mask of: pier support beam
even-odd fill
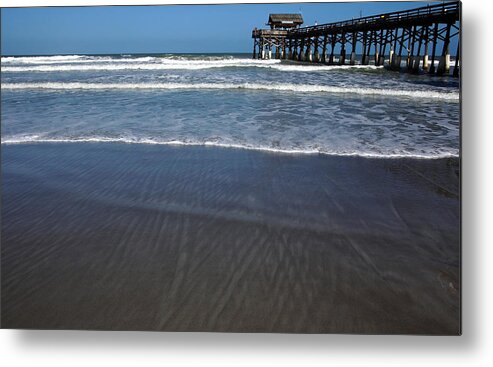
[[[389,30],[387,30],[385,34],[385,39],[383,36],[383,31],[382,29],[381,37],[380,52],[379,54],[378,65],[383,67],[385,59],[385,54],[388,40],[389,36]]]
[[[383,40],[383,30],[381,30],[380,33],[380,42],[378,42],[378,36],[376,32],[375,35],[375,49],[374,60],[375,66],[378,66],[379,65],[381,52],[380,51],[382,46]]]
[[[367,32],[363,32],[363,43],[362,58],[361,63],[362,65],[366,65],[367,63],[366,64],[367,42]]]
[[[431,64],[429,70],[429,74],[433,75],[435,72],[435,64],[436,50],[438,39],[438,23],[435,23],[434,30],[433,40],[432,47],[432,55]]]
[[[371,46],[373,43],[373,36],[375,32],[370,32],[370,40],[368,42],[368,49],[366,53],[366,59],[365,65],[369,65],[370,64],[370,60]]]
[[[407,55],[407,60],[406,65],[408,70],[411,70],[412,66],[411,62],[412,62],[413,55],[414,51],[414,46],[415,38],[416,28],[415,26],[411,28],[409,28],[410,35],[408,40]]]
[[[292,58],[292,48],[293,44],[292,43],[292,39],[287,39],[288,45],[288,52],[286,56],[285,54],[285,59],[287,59],[291,60]]]
[[[401,32],[401,35],[399,43],[399,50],[397,56],[394,55],[394,64],[392,68],[394,70],[400,70],[401,66],[402,56],[403,45],[405,41],[405,36],[406,30],[404,27]]]
[[[354,51],[352,51],[350,57],[350,65],[355,65],[356,56],[356,52]]]
[[[356,32],[355,32],[353,32],[352,39],[352,47],[350,59],[350,65],[355,65],[356,55],[357,34]]]
[[[395,63],[396,53],[397,45],[398,33],[398,29],[397,27],[393,33],[390,46],[389,57],[389,66],[391,70],[394,69]],[[392,42],[393,40],[393,44]]]
[[[450,54],[449,50],[450,38],[450,34],[451,24],[447,24],[446,31],[446,33],[443,46],[442,55],[440,59],[440,60],[437,71],[437,75],[442,75],[449,72],[450,68]]]
[[[460,60],[459,62],[460,54],[460,36],[458,41],[456,54],[454,68],[453,75],[454,77],[458,77],[460,74]]]
[[[391,68],[392,68],[394,64],[394,60],[396,53],[397,47],[398,33],[399,29],[397,28],[396,28],[394,33],[393,46],[392,48],[391,46],[392,55],[389,59],[390,64]]]
[[[437,75],[441,75],[448,74],[450,70],[450,54],[447,52],[445,55],[441,56],[439,60],[439,64],[437,70]]]
[[[418,41],[418,45],[416,53],[416,55],[411,57],[412,60],[411,65],[411,71],[416,74],[419,73],[419,69],[421,60],[420,53],[421,55],[421,48],[424,37],[424,27],[421,27],[420,33]],[[414,30],[417,32],[417,29]]]
[[[305,55],[305,61],[310,62],[314,61],[313,60],[313,57],[311,49],[311,39],[308,39],[307,41],[307,45]]]
[[[331,44],[331,52],[329,58],[329,64],[333,65],[334,63],[334,56],[336,40],[336,35],[332,35]]]
[[[424,43],[424,47],[423,66],[423,70],[428,71],[429,67],[428,57],[429,41],[429,28],[427,25],[425,29]]]
[[[292,55],[291,60],[293,60],[293,61],[298,59],[298,44],[299,40],[297,39],[295,39],[294,42],[294,46]]]
[[[302,37],[301,41],[298,57],[298,61],[304,61],[304,40]]]
[[[319,45],[319,40],[317,35],[314,40],[314,57],[313,62],[318,63],[320,62]]]
[[[328,36],[326,33],[324,36],[323,42],[322,55],[322,63],[326,63],[326,59]]]
[[[372,46],[374,32],[370,32],[370,35],[368,43],[367,52],[365,57],[365,61],[364,65],[369,65],[370,61],[371,46]]]
[[[421,58],[420,56],[412,56],[411,59],[411,71],[416,74],[419,73],[419,69]]]
[[[343,32],[341,40],[341,50],[339,63],[340,65],[344,65],[345,64],[346,52],[345,46],[346,42],[345,34]]]

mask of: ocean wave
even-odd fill
[[[297,147],[289,148],[277,148],[266,146],[258,146],[246,144],[232,143],[223,143],[215,141],[192,141],[170,140],[160,140],[149,138],[123,137],[106,137],[102,136],[84,137],[59,137],[49,138],[38,135],[23,135],[3,138],[0,144],[7,145],[23,144],[46,143],[112,143],[135,144],[160,145],[177,146],[200,146],[260,151],[284,154],[296,154],[338,156],[353,157],[378,158],[406,158],[429,159],[456,158],[459,156],[458,152],[433,152],[425,154],[418,154],[407,152],[392,152],[388,153],[382,152],[366,152],[350,150],[344,151],[343,150],[333,151],[326,149],[301,149]]]
[[[395,97],[417,98],[424,99],[433,99],[449,101],[459,101],[459,94],[454,92],[446,92],[415,90],[406,90],[348,87],[343,87],[319,85],[289,84],[229,83],[90,83],[70,82],[66,83],[54,82],[39,82],[37,83],[4,83],[0,86],[2,90],[23,90],[30,89],[53,90],[208,90],[254,90],[288,92],[320,93],[341,94],[350,94]]]
[[[36,71],[36,68],[43,67],[47,67],[48,70],[39,70],[42,71],[46,71],[51,70],[56,71],[58,66],[64,68],[62,67],[70,65],[73,67],[82,66],[82,64],[93,64],[96,66],[99,64],[120,64],[141,63],[152,62],[156,59],[153,57],[140,57],[115,59],[109,56],[104,56],[96,58],[90,58],[82,56],[74,56],[61,59],[52,59],[41,57],[37,57],[15,58],[15,60],[11,59],[10,57],[2,58],[1,64],[9,66],[4,66],[7,70],[18,69],[21,71]]]
[[[18,63],[22,64],[29,63],[29,64],[34,63],[68,62],[72,62],[87,58],[83,55],[55,55],[53,56],[9,56],[1,57],[1,64],[10,63]]]
[[[266,66],[281,63],[281,60],[272,59],[266,60],[231,58],[188,58],[180,56],[160,57],[155,57],[147,56],[143,57],[121,58],[113,58],[109,56],[103,56],[99,57],[82,57],[52,60],[45,58],[24,58],[20,60],[13,60],[9,58],[2,58],[2,64],[6,64],[3,71],[12,72],[41,71],[39,72],[64,71],[82,71],[105,70],[154,70],[179,68],[186,69],[191,69],[238,66]]]
[[[32,64],[55,63],[70,63],[86,61],[91,62],[99,62],[103,61],[107,62],[134,61],[151,61],[149,60],[160,61],[173,60],[177,61],[182,60],[182,61],[199,60],[205,61],[236,60],[253,60],[248,58],[239,58],[232,55],[202,55],[196,54],[184,55],[175,54],[153,55],[124,54],[120,56],[116,55],[64,55],[42,56],[4,56],[0,59],[2,64],[6,63],[11,64]]]
[[[120,64],[141,64],[145,67],[146,64],[166,65],[183,64],[219,63],[230,64],[250,64],[262,60],[223,58],[199,58],[193,59],[180,56],[172,57],[140,56],[116,58],[111,56],[75,56],[43,57],[1,57],[1,63],[7,65],[7,70],[34,71],[64,71],[67,67],[70,70],[80,67],[84,70],[93,67],[100,67],[103,63],[105,68],[113,66],[117,67]],[[280,62],[280,60],[266,60],[269,62]],[[95,64],[92,66],[86,66],[81,64]]]
[[[163,58],[143,57],[145,58],[111,59],[102,58],[97,60],[93,59],[72,60],[68,60],[61,62],[32,62],[28,64],[42,64],[40,65],[20,65],[16,64],[12,65],[8,63],[2,68],[2,72],[10,73],[23,72],[77,72],[100,71],[115,71],[138,70],[144,71],[165,70],[198,70],[220,68],[245,68],[249,67],[274,69],[279,71],[298,72],[317,72],[353,69],[375,70],[383,68],[382,66],[366,65],[334,65],[312,64],[304,63],[296,64],[292,62],[272,59],[268,60],[242,59],[196,60]]]

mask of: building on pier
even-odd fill
[[[416,73],[422,71],[439,75],[448,74],[450,69],[450,45],[452,39],[457,38],[453,76],[458,76],[460,68],[460,33],[461,3],[456,1],[413,9],[312,26],[300,27],[303,22],[301,14],[270,14],[268,24],[271,29],[254,29],[251,36],[254,40],[253,57],[261,59],[273,58],[335,65],[354,64],[358,63],[364,65],[373,64],[379,66],[385,65],[394,70],[400,70],[403,62],[408,71]]]
[[[286,58],[285,52],[286,46],[286,38],[289,30],[292,30],[300,27],[303,23],[302,14],[270,14],[267,25],[269,25],[270,29],[253,30],[252,36],[254,40],[253,58],[268,59],[274,58],[281,59]],[[273,56],[273,50],[275,51]]]
[[[301,14],[293,14],[269,14],[269,20],[267,24],[270,26],[271,30],[278,29],[290,29],[300,27],[303,23],[303,19]]]

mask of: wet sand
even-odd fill
[[[458,160],[375,159],[316,155],[288,155],[226,148],[84,143],[2,145],[2,231],[1,236],[2,328],[260,332],[460,334],[460,213]]]

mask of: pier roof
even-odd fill
[[[303,18],[301,14],[295,13],[293,14],[270,14],[268,24],[273,28],[291,28],[296,27],[303,24]]]

